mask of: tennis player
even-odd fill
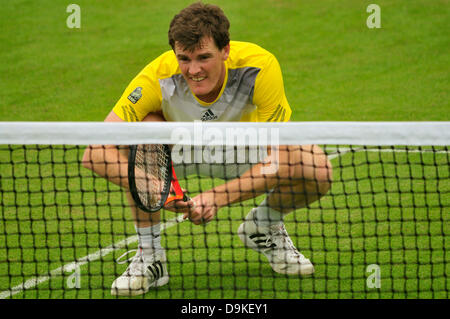
[[[247,42],[229,41],[229,21],[218,6],[194,3],[177,14],[171,22],[168,35],[171,50],[164,53],[149,64],[133,79],[105,121],[111,122],[136,121],[196,121],[287,122],[291,116],[291,109],[285,95],[281,70],[278,62],[274,55],[257,45]],[[199,225],[213,220],[220,208],[252,198],[262,194],[267,194],[262,203],[250,211],[238,230],[238,235],[246,246],[265,255],[274,271],[278,273],[292,275],[311,275],[314,271],[314,266],[294,245],[285,228],[283,220],[286,215],[317,200],[327,193],[331,184],[331,165],[323,151],[316,145],[280,146],[278,150],[279,162],[278,170],[272,174],[264,173],[265,161],[248,165],[227,165],[227,169],[220,165],[221,169],[212,168],[207,165],[197,165],[192,172],[223,178],[225,182],[192,198],[189,202],[178,202],[167,209],[183,213],[192,223]],[[136,231],[139,239],[138,250],[126,271],[113,282],[111,293],[115,295],[136,295],[146,293],[150,288],[165,285],[169,280],[165,250],[161,245],[160,226],[160,213],[148,214],[137,208],[128,190],[127,195],[135,222]],[[86,149],[83,160],[85,167],[127,189],[127,152],[114,146],[92,145]],[[190,171],[184,167],[176,167],[178,178],[183,179]]]

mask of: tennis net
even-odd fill
[[[182,188],[194,199],[214,188],[213,195],[229,201],[209,223],[197,225],[178,212],[161,210],[161,244],[167,257],[167,270],[171,279],[168,283],[136,297],[165,299],[220,298],[236,299],[245,298],[448,298],[450,282],[450,237],[449,122],[404,122],[230,123],[76,123],[0,122],[0,298],[112,298],[111,285],[128,267],[121,256],[137,248],[139,243],[127,195],[122,186],[127,185],[126,163],[117,156],[106,157],[111,148],[126,150],[128,145],[147,144],[167,144],[172,146],[172,159]],[[277,211],[291,212],[283,216],[284,227],[268,235],[258,229],[243,233],[250,242],[241,240],[244,219],[259,206],[269,219],[263,221],[279,226],[279,220],[270,220],[265,199],[269,192]],[[267,256],[275,254],[281,237],[292,249],[296,248],[313,266],[314,273],[300,274],[285,256],[270,264]],[[99,167],[110,167],[114,173],[106,179],[92,170],[94,164]],[[105,155],[103,163],[85,154],[87,145]],[[240,176],[238,193],[222,185],[230,185]],[[261,162],[265,164],[250,174],[250,170]]]

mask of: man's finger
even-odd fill
[[[175,204],[173,204],[175,208],[180,209],[191,209],[192,205],[192,203],[181,201],[183,200],[177,200],[173,202]]]
[[[189,206],[187,211],[184,212],[184,219],[190,219],[188,220],[192,221],[196,219],[195,214],[196,216],[195,212],[195,208],[193,206]]]

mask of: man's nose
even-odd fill
[[[198,62],[192,61],[189,67],[188,73],[191,75],[195,75],[201,72],[201,67],[199,63]]]

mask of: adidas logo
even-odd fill
[[[201,118],[201,121],[209,121],[216,120],[218,117],[213,113],[211,109],[208,109],[208,110],[204,112]]]
[[[151,265],[150,264],[147,268],[151,273],[152,274],[154,279],[157,280],[162,277],[164,276],[164,272],[163,267],[161,261],[157,261]]]
[[[249,238],[256,244],[259,249],[266,249],[275,248],[276,246],[275,242],[274,244],[270,237],[267,237],[267,235],[258,233],[256,233],[249,236]]]

